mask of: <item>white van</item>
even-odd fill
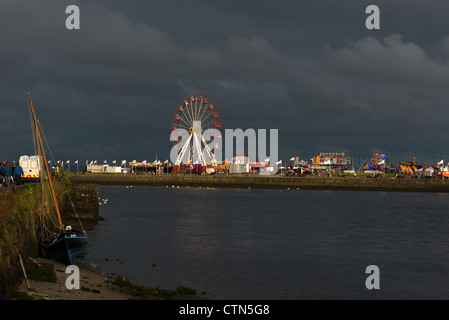
[[[41,168],[42,158],[41,156],[30,156],[24,155],[19,157],[19,163],[22,168],[24,173],[22,176],[22,181],[39,181],[40,177],[40,172]]]

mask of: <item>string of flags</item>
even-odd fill
[[[137,160],[133,160],[132,163],[133,165],[140,164],[146,165],[147,164],[157,165],[168,164],[169,160],[168,159],[162,162],[159,160],[154,160],[153,162],[149,162],[146,160],[140,161],[142,162],[137,162]],[[98,164],[98,160],[86,160],[85,165],[94,165]],[[56,161],[57,166],[64,166],[64,161],[63,160],[60,160]],[[126,165],[127,161],[128,160],[122,160],[120,164],[121,166]],[[280,160],[276,162],[277,166],[282,164],[282,160]],[[113,160],[111,163],[116,165],[117,164],[117,160]],[[270,159],[266,157],[265,162],[268,163],[270,162]],[[76,164],[79,164],[79,160],[76,160],[72,163]],[[69,160],[65,161],[66,164],[70,164],[71,162],[72,161]],[[107,164],[108,162],[109,161],[105,160],[104,159],[103,164]],[[49,164],[53,162],[50,160],[46,162]],[[291,158],[290,161],[292,161],[296,158]],[[223,161],[224,163],[227,161]],[[197,164],[199,163],[194,163]]]
[[[153,165],[157,165],[168,164],[170,160],[164,160],[166,161],[162,162],[160,160],[156,160],[150,163]],[[64,166],[64,163],[69,164],[70,166],[71,161],[69,160],[65,161],[65,163],[63,160],[59,160],[55,162],[57,166]],[[93,165],[98,164],[98,160],[86,160],[85,165]],[[126,165],[127,161],[128,160],[122,160],[120,165]],[[147,162],[147,160],[146,159],[139,163],[146,164],[151,162]],[[79,164],[79,160],[75,160],[73,164]],[[111,164],[117,164],[117,160],[113,160]],[[49,159],[46,163],[50,164],[53,162]],[[135,159],[131,162],[134,164],[138,163]],[[103,164],[107,164],[108,162],[109,161],[105,160],[104,159]]]

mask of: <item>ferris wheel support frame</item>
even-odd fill
[[[204,143],[205,147],[207,153],[211,159],[211,165],[213,166],[217,166],[217,161],[216,163],[215,155],[209,147],[209,146],[206,142],[203,135],[201,135],[202,142]]]
[[[175,165],[178,166],[182,163],[182,160],[187,149],[190,145],[190,141],[192,138],[192,134],[191,134],[182,148],[177,157],[177,159]]]
[[[211,160],[211,166],[218,166],[216,161],[215,156],[205,140],[203,135],[201,133],[201,121],[194,121],[193,129],[191,133],[181,149],[180,153],[178,155],[175,165],[179,166],[181,164],[187,150],[190,146],[191,141],[193,141],[193,156],[192,163],[195,159],[196,161],[195,156],[199,157],[199,161],[203,166],[207,166],[206,158],[203,153],[201,149],[201,142],[203,142],[205,147],[204,148]]]

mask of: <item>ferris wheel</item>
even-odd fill
[[[173,141],[174,147],[178,155],[175,165],[179,166],[185,158],[189,164],[196,164],[207,165],[207,160],[202,150],[204,150],[210,159],[213,166],[217,166],[215,156],[202,134],[209,129],[215,129],[213,136],[213,145],[215,151],[219,148],[218,139],[221,139],[221,120],[218,109],[210,98],[201,94],[193,94],[182,99],[176,109],[172,124],[172,132],[178,129],[185,129],[188,133],[188,137],[180,141]]]

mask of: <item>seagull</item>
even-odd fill
[[[94,263],[91,263],[91,266],[96,269],[99,269],[100,267]]]

